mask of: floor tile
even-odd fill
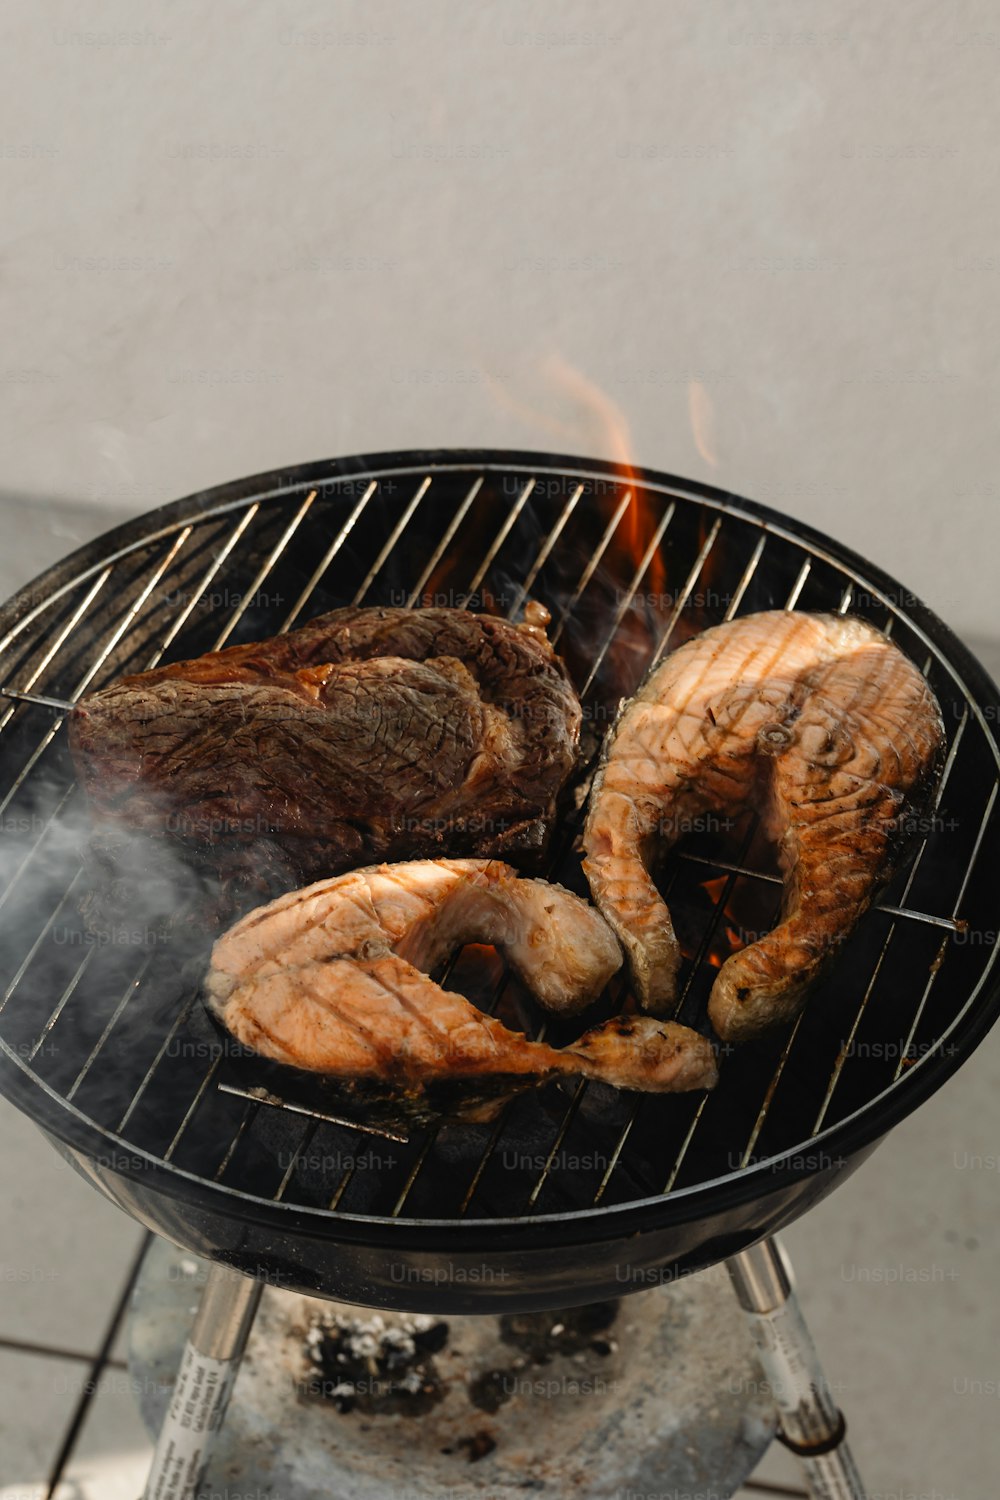
[[[142,1493],[152,1457],[152,1444],[140,1419],[132,1378],[127,1371],[105,1369],[96,1380],[93,1401],[54,1500],[134,1500]]]
[[[4,1100],[0,1100],[0,1202],[5,1207],[0,1222],[0,1336],[92,1355],[99,1349],[109,1318],[142,1237],[143,1230],[71,1169],[31,1122]]]
[[[0,1350],[0,1500],[28,1500],[32,1487],[45,1483],[88,1375],[88,1367],[82,1363]]]

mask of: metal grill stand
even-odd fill
[[[865,1500],[865,1491],[845,1438],[846,1424],[832,1397],[807,1326],[791,1284],[787,1259],[775,1239],[769,1238],[729,1259],[725,1264],[744,1312],[781,1419],[780,1440],[799,1457],[811,1494],[818,1500]]]
[[[780,1422],[779,1437],[798,1457],[814,1500],[865,1500],[865,1491],[845,1438],[845,1422],[832,1397],[791,1284],[787,1260],[775,1240],[768,1238],[725,1263],[752,1336],[768,1390],[774,1397]],[[216,1444],[261,1297],[263,1283],[213,1263],[181,1360],[174,1390],[159,1436],[143,1500],[197,1500]],[[705,1481],[718,1485],[719,1474],[704,1475]]]
[[[167,1416],[160,1433],[143,1500],[192,1500],[199,1492],[219,1428],[222,1424],[263,1289],[263,1283],[216,1263],[211,1266],[198,1311],[183,1354]]]

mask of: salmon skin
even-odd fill
[[[480,1119],[513,1092],[564,1074],[602,1079],[619,1087],[658,1091],[709,1087],[716,1079],[715,1053],[707,1039],[685,1027],[647,1017],[616,1017],[563,1049],[530,1040],[436,983],[428,973],[463,941],[495,944],[547,1009],[571,1014],[597,998],[622,961],[619,945],[598,911],[559,885],[521,878],[501,861],[440,859],[368,867],[292,893],[248,914],[215,943],[204,992],[210,1013],[236,1043],[285,1068],[284,1079],[272,1071],[273,1091],[283,1098],[307,1076],[352,1086],[357,1096],[398,1097],[401,1115],[429,1114],[450,1093],[450,1112]]]
[[[649,1011],[663,1010],[674,1000],[681,956],[669,913],[648,870],[652,859],[708,811],[736,814],[753,804],[777,847],[785,885],[779,926],[726,960],[713,983],[708,1014],[718,1035],[729,1042],[751,1038],[796,1016],[811,985],[906,853],[906,823],[926,808],[940,775],[945,731],[936,699],[921,673],[885,635],[858,617],[768,610],[712,628],[682,646],[655,669],[619,715],[595,777],[584,832],[584,867],[595,902],[623,943],[639,1002]]]

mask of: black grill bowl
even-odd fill
[[[998,849],[996,687],[954,635],[900,584],[835,542],[766,508],[700,484],[592,460],[527,453],[449,450],[379,455],[318,463],[236,482],[160,508],[78,551],[14,597],[0,612],[0,772],[6,857],[0,869],[0,1088],[75,1166],[130,1215],[183,1247],[292,1289],[371,1305],[455,1313],[562,1307],[640,1289],[708,1265],[789,1224],[859,1165],[890,1128],[937,1090],[997,1019]],[[92,876],[82,857],[89,824],[66,748],[65,713],[34,698],[68,702],[124,672],[267,636],[345,602],[464,604],[517,617],[527,595],[549,606],[554,637],[584,698],[587,747],[593,753],[621,698],[633,691],[653,658],[725,617],[777,607],[855,612],[881,627],[925,671],[945,714],[949,751],[937,804],[914,834],[914,856],[866,916],[791,1030],[725,1054],[714,1094],[639,1098],[594,1085],[556,1085],[514,1100],[494,1124],[413,1128],[403,1141],[234,1094],[218,1037],[198,999],[197,969],[161,914],[189,895],[180,873],[158,889],[137,878],[132,909],[113,941],[95,941],[80,913]],[[774,869],[749,824],[694,829],[670,856],[661,877],[685,950],[680,1019],[710,1034],[704,1007],[728,927],[770,922],[778,892]],[[451,984],[559,1044],[575,1033],[541,1014],[507,976],[485,976],[481,955],[457,960]],[[584,892],[572,816],[555,836],[549,873]],[[597,1015],[610,1014],[625,998],[614,982]]]

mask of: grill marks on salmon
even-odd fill
[[[624,945],[636,993],[645,1008],[658,1011],[673,1002],[681,956],[669,913],[650,874],[650,862],[707,811],[736,816],[751,803],[761,812],[765,830],[777,845],[785,882],[780,922],[771,933],[728,958],[715,979],[708,1007],[712,1024],[724,1040],[748,1039],[796,1015],[808,989],[884,884],[906,847],[905,822],[926,807],[940,769],[945,736],[940,709],[922,674],[886,636],[858,618],[770,610],[715,627],[682,646],[655,670],[620,714],[595,777],[584,834],[585,868],[595,901]]]
[[[412,1093],[438,1079],[523,1086],[563,1074],[597,1078],[620,1087],[658,1091],[712,1087],[717,1077],[711,1043],[686,1027],[645,1017],[618,1017],[563,1048],[529,1040],[431,979],[428,972],[463,942],[476,941],[497,946],[543,1005],[556,1012],[573,1013],[595,1000],[622,962],[617,942],[598,912],[559,885],[521,878],[503,862],[479,860],[434,860],[367,868],[294,892],[246,916],[216,942],[205,987],[206,1004],[219,1023],[238,1041],[276,1063],[335,1078],[372,1079]]]

